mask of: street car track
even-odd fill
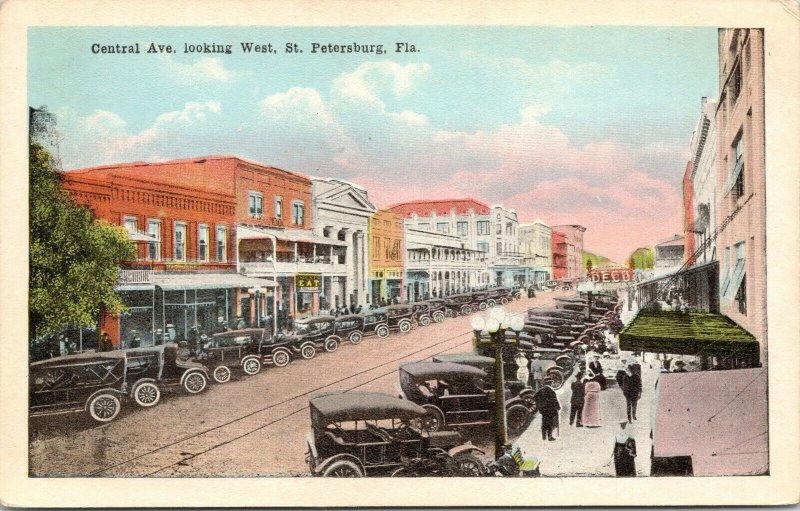
[[[87,475],[92,476],[97,476],[114,469],[125,466],[170,448],[226,427],[263,412],[298,399],[305,397],[358,376],[391,364],[447,343],[473,332],[469,330],[454,335],[440,341],[339,379],[256,410],[223,423],[192,434],[125,460],[96,470]],[[177,465],[185,465],[187,461],[282,421],[307,409],[307,404],[302,407],[245,432],[216,443],[198,452],[190,453],[182,452],[178,461],[146,473],[142,476],[151,476]],[[346,389],[345,392],[359,388],[381,378],[396,373],[397,368],[393,367],[391,371],[383,373],[367,381]],[[472,342],[471,339],[456,344],[425,356],[433,356]]]

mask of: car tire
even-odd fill
[[[341,459],[333,462],[323,470],[322,475],[324,477],[364,477],[364,475],[357,463],[348,459]]]
[[[565,381],[565,377],[561,370],[557,368],[551,368],[546,371],[544,378],[547,383],[555,390],[559,390],[564,385]]]
[[[398,323],[398,328],[401,333],[409,333],[412,328],[411,322],[407,320],[403,320]]]
[[[229,382],[231,378],[231,370],[226,366],[217,366],[213,371],[212,376],[215,382],[219,384],[223,384]]]
[[[112,421],[119,413],[121,409],[120,400],[115,394],[104,392],[92,397],[88,405],[88,410],[90,415],[95,421],[103,423]]]
[[[256,357],[252,357],[244,360],[242,364],[243,371],[248,375],[254,375],[260,372],[262,365],[260,360]]]
[[[463,315],[467,315],[471,314],[472,310],[472,308],[468,305],[463,305],[460,309],[460,313]]]
[[[509,303],[509,299],[507,297],[504,297],[500,298],[500,303],[503,305],[507,305]]]
[[[445,419],[441,410],[432,405],[422,405],[426,412],[420,419],[419,429],[424,431],[433,432],[442,430],[445,426]]]
[[[304,344],[300,348],[300,353],[302,358],[306,360],[313,359],[316,355],[317,349],[316,351],[316,347],[313,343],[309,342]]]
[[[390,477],[418,477],[419,474],[409,470],[405,467],[400,467],[391,472]]]
[[[419,319],[419,325],[423,326],[424,327],[430,325],[431,321],[430,317],[426,315],[425,316],[421,316]]]
[[[445,318],[445,314],[440,311],[438,311],[433,314],[433,321],[437,323],[441,323],[443,322]]]
[[[483,462],[478,457],[471,453],[462,453],[455,456],[454,459],[457,467],[458,473],[453,475],[461,477],[476,477],[483,476],[486,472],[486,468]]]
[[[363,333],[359,331],[353,331],[349,336],[349,342],[355,345],[360,344],[363,339]]]
[[[160,390],[156,384],[151,382],[142,382],[135,387],[132,393],[133,398],[137,405],[144,407],[150,407],[156,405],[160,400],[161,395]]]
[[[291,360],[291,356],[289,352],[285,350],[281,349],[273,352],[272,355],[272,360],[273,364],[277,367],[284,367],[289,364]]]
[[[489,299],[486,303],[489,308],[494,307],[498,304],[497,303],[494,299]]]
[[[326,352],[331,353],[337,351],[339,346],[340,340],[334,336],[330,336],[325,340],[324,344],[324,348]]]
[[[199,371],[193,371],[184,377],[183,386],[186,391],[191,394],[196,394],[201,392],[207,387],[207,379],[206,375]]]
[[[521,404],[514,404],[506,410],[506,418],[507,432],[510,437],[518,437],[527,429],[531,422],[533,417],[529,409],[525,406]]]
[[[488,306],[486,302],[481,302],[478,306],[479,310],[483,311],[487,309]]]
[[[377,327],[376,332],[377,336],[381,338],[386,338],[388,337],[390,332],[388,326],[384,325],[380,325],[382,326]]]
[[[535,397],[535,392],[532,390],[528,390],[521,392],[518,396],[526,407],[527,407],[532,417],[534,417],[538,410]]]

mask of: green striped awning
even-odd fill
[[[703,354],[720,356],[759,357],[759,345],[754,336],[723,315],[713,313],[666,311],[640,311],[633,321],[622,330],[619,335],[621,350],[693,355]]]

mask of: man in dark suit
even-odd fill
[[[571,401],[569,425],[573,425],[574,422],[577,427],[583,427],[582,422],[582,409],[584,405],[584,397],[585,389],[583,380],[583,373],[579,371],[575,376],[575,380],[571,385],[572,394],[571,395]]]
[[[549,385],[545,385],[534,396],[538,410],[542,416],[542,423],[541,428],[543,440],[554,441],[553,431],[558,425],[558,414],[560,410],[560,405],[556,393]]]

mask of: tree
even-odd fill
[[[627,263],[628,267],[632,269],[652,269],[654,266],[654,254],[652,248],[648,247],[637,248],[628,258]]]
[[[124,305],[113,289],[117,277],[118,261],[135,258],[135,249],[123,229],[104,222],[94,220],[88,208],[77,205],[60,187],[58,174],[54,169],[50,153],[34,140],[33,124],[29,143],[30,217],[29,341],[60,331],[67,325],[88,326],[94,325],[101,311],[113,313],[123,310]]]

